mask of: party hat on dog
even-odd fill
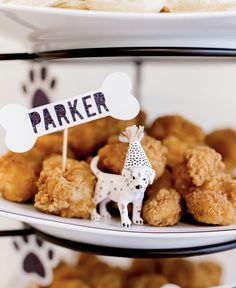
[[[152,167],[144,150],[140,142],[141,142],[142,139],[144,135],[144,127],[142,126],[137,127],[136,125],[132,125],[134,126],[127,127],[124,132],[120,135],[119,140],[122,142],[128,142],[129,146],[125,161],[124,168],[140,167],[144,167],[144,166],[148,167],[152,169]]]

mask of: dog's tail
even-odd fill
[[[99,170],[97,166],[98,166],[99,158],[100,160],[99,156],[97,156],[93,158],[90,164],[90,167],[94,175],[98,176],[98,175],[101,171]]]

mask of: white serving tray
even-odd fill
[[[25,222],[43,232],[52,236],[68,240],[94,245],[118,248],[143,249],[176,249],[198,247],[222,243],[236,240],[236,224],[227,227],[207,226],[194,225],[181,223],[176,226],[160,228],[147,226],[134,226],[129,229],[122,228],[117,220],[112,220],[106,223],[94,222],[90,220],[70,219],[45,214],[37,210],[30,204],[21,204],[10,202],[0,198],[0,215],[4,216]]]
[[[86,11],[51,8],[42,8],[4,4],[0,4],[0,35],[6,36],[6,39],[13,39],[23,45],[24,52],[35,52],[53,50],[79,48],[111,47],[152,46],[192,47],[225,48],[236,48],[236,11],[199,13],[160,14],[122,13],[108,12]]]

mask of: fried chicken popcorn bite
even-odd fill
[[[75,266],[69,266],[69,265],[62,262],[54,269],[54,278],[52,282],[48,287],[49,288],[90,288],[91,286],[82,278],[82,274],[80,270]]]
[[[220,285],[222,273],[222,269],[217,263],[209,262],[204,262],[195,263],[191,261],[183,259],[167,259],[162,261],[162,273],[169,281],[171,283],[178,285],[183,288],[191,288],[210,287]],[[210,271],[211,275],[208,275]]]
[[[156,119],[152,125],[149,130],[149,134],[156,139],[161,140],[163,140],[170,136],[174,136],[178,139],[190,144],[203,143],[204,141],[204,134],[201,128],[194,124],[189,121],[183,117],[178,115],[171,115],[169,116],[164,116]]]
[[[151,185],[147,188],[146,192],[146,196],[149,198],[156,195],[159,190],[164,189],[170,189],[174,187],[174,183],[173,174],[167,169],[166,168],[162,176],[158,179]]]
[[[147,275],[143,275],[135,277],[134,277],[128,280],[127,287],[134,288],[160,288],[164,285],[168,283],[168,279],[163,276],[158,274],[145,274]]]
[[[185,161],[174,171],[175,179],[175,187],[178,192],[180,192],[185,199],[188,210],[198,222],[217,225],[228,225],[233,223],[236,219],[236,180],[232,179],[228,174],[224,173],[224,165],[221,159],[221,155],[209,147],[200,146],[189,150],[185,154]]]
[[[100,288],[106,287],[107,288],[120,288],[124,287],[125,281],[125,271],[122,269],[116,267],[112,267],[107,264],[103,262],[97,257],[95,255],[83,254],[80,257],[77,267],[81,272],[82,278],[93,287]]]
[[[232,129],[219,129],[221,130],[216,130],[206,136],[206,143],[211,147],[221,154],[224,162],[226,166],[226,171],[233,174],[235,173],[236,163],[236,131]]]
[[[178,285],[184,288],[191,288],[210,287],[221,284],[222,270],[220,266],[216,263],[208,261],[196,262],[191,261],[179,258],[180,259],[135,259],[132,264],[127,273],[129,279],[146,279],[150,276],[155,275],[161,276],[168,280],[166,282]],[[148,285],[143,287],[149,287]]]
[[[107,118],[104,118],[96,120],[73,127],[68,130],[68,140],[69,144],[76,155],[80,158],[85,158],[89,156],[94,152],[100,147],[106,143],[108,136],[107,122]]]
[[[78,279],[73,279],[67,278],[65,279],[60,279],[56,281],[52,281],[54,282],[47,288],[92,288],[92,286],[91,286],[83,281],[84,280]]]
[[[63,147],[63,133],[59,132],[60,133],[54,133],[39,137],[36,142],[35,147],[37,148],[44,154],[45,158],[51,155],[58,154],[58,155],[62,155]],[[68,142],[67,150],[67,154],[69,158],[76,158],[76,156],[71,147],[70,148],[70,144]]]
[[[127,272],[127,275],[130,279],[130,277],[135,277],[147,274],[151,274],[158,273],[158,275],[161,271],[161,264],[159,260],[157,259],[141,259],[137,258],[133,260],[132,263]]]
[[[139,125],[144,124],[146,117],[144,112],[140,112],[135,118],[130,120],[124,121],[116,119],[111,117],[107,117],[96,120],[73,127],[69,129],[69,134],[68,138],[69,144],[73,151],[80,159],[84,159],[94,153],[100,148],[107,143],[108,138],[113,135],[116,135],[122,132],[126,127],[134,125]]]
[[[109,266],[109,265],[102,261],[96,256],[82,253],[76,266],[68,266],[68,264],[60,263],[58,267],[54,269],[54,277],[53,282],[48,288],[60,287],[71,288],[95,288],[120,288],[131,287],[140,288],[153,287],[158,288],[165,284],[170,283],[176,284],[184,288],[192,288],[209,287],[221,284],[222,268],[216,263],[208,261],[197,262],[181,259],[136,259],[132,261],[130,268],[124,269]]]
[[[128,143],[123,143],[119,142],[118,138],[112,138],[112,141],[99,150],[98,154],[100,158],[100,162],[99,164],[102,170],[112,173],[117,174],[121,174],[125,161],[126,154],[128,149]],[[154,179],[158,179],[163,173],[165,168],[167,157],[167,150],[160,142],[149,136],[145,135],[141,142],[144,150],[156,174]]]
[[[187,162],[187,170],[192,182],[195,186],[199,186],[203,184],[205,181],[209,181],[210,180],[216,175],[220,172],[224,172],[225,165],[223,164],[221,155],[214,150],[205,146],[199,146],[191,150],[190,148],[185,154],[185,158]]]
[[[174,168],[176,166],[180,163],[182,163],[184,159],[184,155],[185,151],[189,148],[189,145],[181,140],[174,136],[170,136],[168,137],[162,141],[162,143],[168,150],[168,154],[167,161],[168,165],[170,168]]]
[[[208,224],[223,225],[227,225],[232,224],[236,220],[235,213],[235,209],[233,205],[229,202],[227,196],[221,191],[213,190],[208,190],[208,188],[201,188],[195,190],[191,193],[186,196],[186,201],[188,209],[188,212],[192,214],[197,221]]]
[[[145,112],[141,111],[140,111],[138,115],[134,118],[130,120],[119,120],[111,117],[107,117],[109,121],[109,136],[116,135],[118,135],[124,131],[127,127],[135,125],[140,126],[138,125],[145,126],[146,119],[146,115]]]
[[[34,198],[34,196],[37,191],[36,186],[36,182],[42,169],[42,164],[45,159],[49,156],[53,154],[62,154],[63,142],[63,137],[62,133],[54,133],[49,135],[43,136],[38,139],[34,147],[30,150],[24,153],[17,153],[9,152],[4,156],[0,158],[0,177],[1,181],[0,186],[0,190],[5,198],[11,201],[21,202],[25,202]],[[69,146],[68,149],[68,157],[74,158],[75,156]]]
[[[183,161],[183,154],[187,149],[196,145],[204,143],[204,134],[201,128],[181,116],[175,115],[171,115],[169,116],[164,116],[156,119],[148,131],[148,134],[154,138],[162,141],[164,146],[168,148],[168,158],[167,165],[171,168],[175,167],[175,166]]]
[[[25,153],[17,153],[9,152],[5,155],[0,158],[0,191],[5,199],[16,202],[25,202],[34,198],[34,196],[37,190],[36,187],[36,182],[38,177],[41,170],[41,166],[43,159],[43,154],[36,148],[34,148],[29,151]]]
[[[52,284],[48,288],[60,287],[71,288],[94,288],[92,287],[101,288],[121,288],[125,287],[125,279],[126,275],[124,270],[117,268],[111,267],[107,264],[99,260],[96,256],[82,253],[79,260],[77,266],[70,267],[62,262],[54,271],[54,279]]]
[[[35,207],[47,213],[59,215],[63,217],[77,217],[86,219],[90,217],[90,214],[95,205],[93,201],[93,196],[95,184],[95,178],[90,170],[89,166],[86,162],[68,159],[65,171],[62,170],[62,156],[52,156],[43,162],[43,168],[37,183],[38,191],[35,197]]]
[[[209,181],[215,176],[219,173],[224,171],[224,166],[221,155],[214,150],[206,146],[200,146],[190,149],[188,149],[184,155],[184,162],[175,168],[173,171],[175,182],[175,187],[177,191],[181,193],[184,198],[187,194],[191,192],[191,188],[195,186],[197,187],[202,185],[205,181]]]
[[[234,223],[236,219],[236,181],[230,178],[230,176],[226,174],[221,174],[214,177],[212,180],[205,183],[201,187],[193,189],[192,193],[186,194],[186,202],[189,213],[191,213],[197,221],[209,224],[222,225],[228,225]]]
[[[146,201],[143,206],[142,213],[143,218],[146,223],[153,226],[162,227],[171,226],[176,225],[179,221],[181,217],[182,212],[181,201],[181,196],[176,190],[172,189],[161,189],[153,196]]]

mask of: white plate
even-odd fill
[[[23,45],[25,51],[29,52],[75,48],[89,47],[91,48],[96,47],[129,46],[168,46],[199,47],[236,48],[236,39],[235,35],[236,27],[236,12],[185,13],[173,14],[154,14],[124,13],[85,11],[50,8],[45,8],[29,7],[6,4],[0,4],[0,35],[13,38]]]
[[[28,223],[41,231],[50,235],[65,239],[89,244],[113,247],[125,248],[150,249],[170,249],[196,247],[221,243],[236,240],[236,224],[231,226],[223,227],[200,226],[181,223],[174,227],[169,227],[159,228],[146,226],[134,226],[129,229],[122,228],[117,220],[112,220],[108,223],[100,223],[89,220],[69,219],[42,213],[29,204],[19,204],[0,199],[0,214],[14,219]]]

